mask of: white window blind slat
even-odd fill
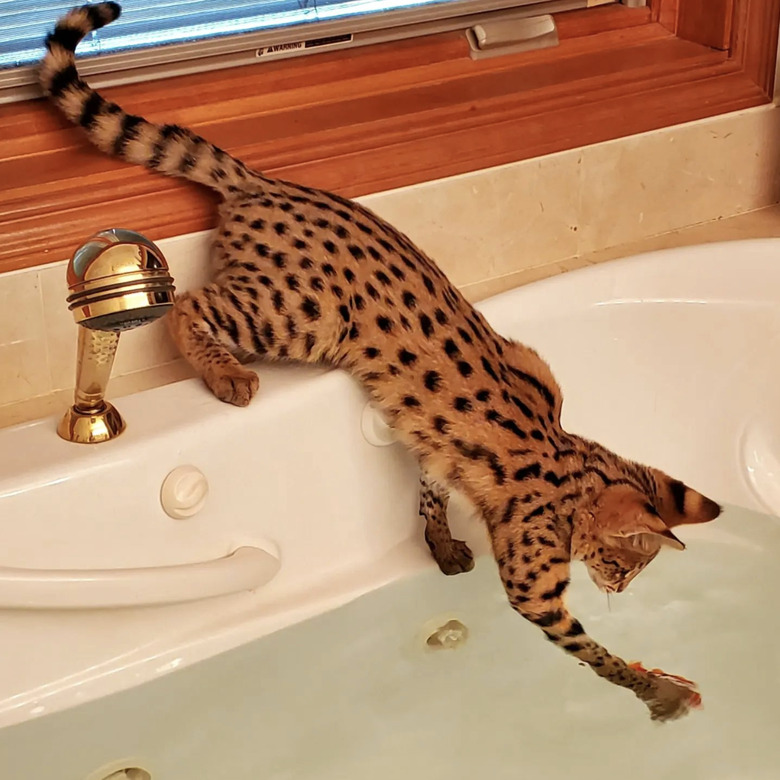
[[[343,20],[382,14],[424,7],[438,8],[442,16],[465,14],[472,8],[511,6],[513,2],[488,2],[477,0],[124,0],[121,19],[87,38],[79,47],[79,55],[86,56],[237,34]],[[36,0],[0,0],[0,68],[11,68],[35,63],[43,54],[43,40],[57,19],[75,5],[77,0],[54,1]]]

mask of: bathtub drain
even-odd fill
[[[433,649],[456,649],[468,639],[469,633],[468,628],[457,619],[451,619],[441,626],[428,636],[426,642],[427,646]]]
[[[143,769],[135,767],[126,767],[103,777],[99,780],[151,780],[151,776],[150,773]]]

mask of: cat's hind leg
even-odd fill
[[[420,515],[425,519],[425,538],[434,559],[443,573],[447,575],[452,575],[469,571],[474,567],[473,554],[466,543],[452,538],[447,517],[448,493],[446,489],[428,479],[423,472],[420,479]]]

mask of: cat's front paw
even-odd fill
[[[453,575],[470,571],[474,568],[474,561],[473,554],[469,547],[465,542],[453,539],[445,551],[433,550],[434,557],[441,571],[446,575]]]
[[[259,379],[256,373],[240,367],[231,366],[205,376],[204,380],[211,391],[221,401],[242,407],[247,406],[259,388]]]
[[[691,710],[701,706],[701,696],[696,689],[695,684],[688,680],[665,674],[659,670],[654,670],[647,672],[652,678],[652,685],[650,690],[641,697],[650,711],[652,720],[663,722],[677,719],[683,717]]]

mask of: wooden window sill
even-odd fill
[[[113,88],[105,92],[130,111],[154,120],[185,124],[257,168],[280,177],[327,188],[351,197],[537,156],[770,102],[780,0],[724,0],[733,16],[728,51],[675,36],[677,24],[701,28],[674,11],[681,0],[658,0],[650,9],[612,6],[558,15],[559,47],[472,62],[463,35],[452,33],[368,48]],[[114,226],[133,228],[156,240],[213,226],[214,197],[199,188],[111,160],[90,146],[79,132],[40,100],[0,107],[0,272],[63,259],[93,231]]]

